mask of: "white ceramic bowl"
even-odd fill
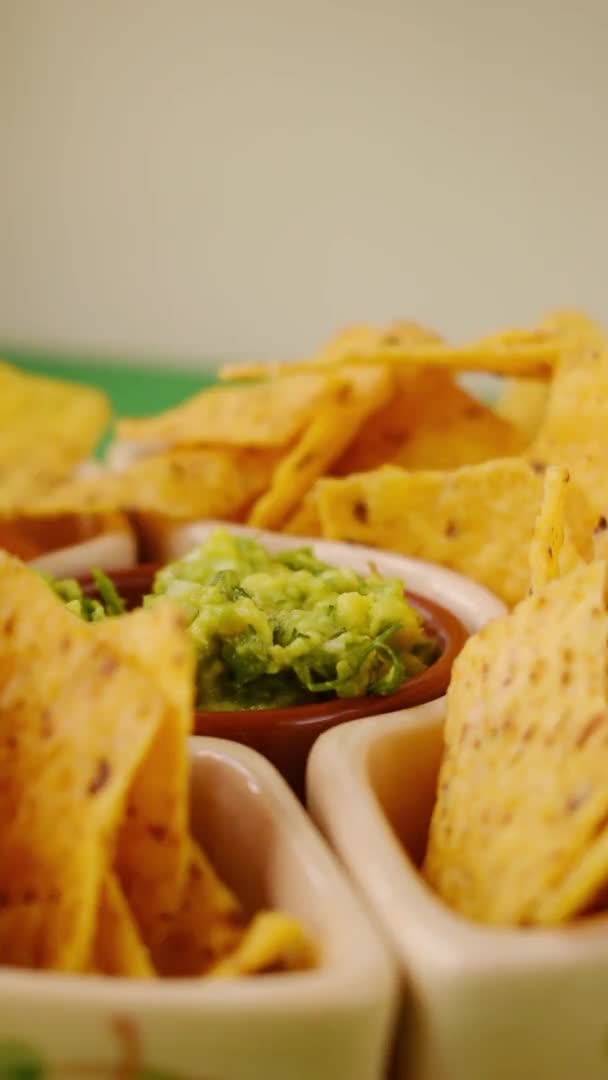
[[[219,740],[191,739],[192,767],[191,800],[193,828],[222,876],[249,908],[279,907],[299,917],[320,947],[320,966],[315,971],[227,980],[163,980],[155,984],[137,980],[53,975],[6,969],[0,971],[0,1077],[30,1076],[29,1072],[9,1071],[4,1063],[15,1044],[49,1070],[31,1075],[55,1077],[125,1077],[176,1080],[380,1080],[385,1075],[396,1002],[396,973],[388,952],[313,825],[275,770],[252,750]]]
[[[30,561],[29,565],[58,577],[75,577],[89,572],[92,567],[108,571],[135,566],[137,559],[137,542],[133,531],[128,528],[110,528],[87,540],[49,552]]]
[[[165,549],[161,557],[165,562],[180,557],[204,541],[219,524],[232,532],[257,538],[271,553],[294,548],[301,544],[309,544],[320,559],[332,564],[349,566],[361,573],[368,573],[370,562],[374,563],[382,575],[402,579],[409,589],[451,610],[472,634],[492,619],[506,613],[505,605],[488,590],[462,575],[432,563],[356,544],[287,535],[224,522],[207,521],[174,528],[167,536]]]
[[[469,922],[449,910],[430,890],[416,868],[423,856],[441,752],[445,699],[409,710],[344,725],[320,736],[309,759],[308,782],[309,808],[364,895],[397,956],[404,978],[404,1007],[399,1054],[399,1076],[413,1080],[602,1080],[608,1076],[608,921],[600,917],[563,929],[494,929]]]

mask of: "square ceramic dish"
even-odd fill
[[[482,586],[459,574],[438,565],[361,545],[288,535],[217,521],[208,521],[175,527],[166,535],[164,548],[158,558],[168,561],[182,556],[206,540],[210,533],[219,526],[227,527],[231,532],[255,537],[272,553],[296,547],[302,544],[310,545],[319,559],[337,565],[347,565],[363,575],[369,573],[370,562],[374,563],[383,576],[401,578],[409,590],[441,605],[454,613],[470,633],[474,633],[489,621],[505,613],[506,609],[502,602]]]
[[[605,1080],[608,1073],[608,923],[603,915],[560,929],[494,929],[469,922],[449,910],[430,890],[418,871],[424,853],[441,752],[445,701],[439,700],[414,709],[348,724],[330,731],[318,740],[309,760],[308,787],[310,809],[367,900],[397,955],[403,978],[404,1007],[397,1076],[413,1080]]]
[[[318,833],[275,770],[251,750],[213,739],[192,739],[192,826],[220,873],[250,910],[264,906],[284,908],[301,919],[320,948],[319,966],[315,971],[227,980],[164,980],[154,984],[137,980],[53,975],[9,969],[0,970],[0,1077],[148,1078],[152,1080],[379,1080],[383,1077],[396,1004],[396,973],[388,953]]]

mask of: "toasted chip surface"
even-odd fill
[[[4,826],[0,831],[0,957],[3,963],[72,971],[82,970],[88,964],[100,889],[109,867],[110,846],[132,778],[165,717],[165,701],[143,673],[65,609],[43,580],[11,557],[0,555],[0,812]]]
[[[121,472],[109,472],[63,485],[40,502],[22,508],[21,513],[39,516],[75,512],[101,512],[117,509],[144,511],[162,515],[170,519],[209,518],[234,519],[268,486],[278,460],[274,451],[243,450],[228,447],[204,448],[178,450],[138,460]]]
[[[283,459],[276,469],[269,490],[255,503],[248,520],[251,525],[267,528],[279,528],[306,494],[318,477],[328,471],[370,415],[389,399],[393,391],[393,382],[390,370],[376,367],[351,368],[341,365],[334,382],[331,395],[319,408],[318,413],[295,446]]]
[[[542,502],[535,522],[530,552],[531,588],[535,592],[560,574],[561,562],[564,556],[569,556],[567,569],[578,560],[576,551],[564,551],[564,546],[567,541],[566,535],[567,497],[568,485],[570,481],[568,470],[562,467],[552,466],[546,470]]]
[[[91,961],[92,970],[100,974],[140,978],[152,978],[156,975],[147,950],[142,940],[134,918],[118,881],[114,874],[110,872],[103,882],[97,916]]]
[[[92,453],[110,419],[110,403],[102,391],[60,380],[26,374],[7,364],[0,363],[0,508],[40,498],[67,478],[77,465]]]
[[[255,916],[237,948],[229,955],[215,964],[210,973],[216,977],[225,977],[307,969],[313,966],[315,961],[315,953],[300,923],[292,917],[280,912],[262,912]]]
[[[152,449],[159,446],[214,444],[254,447],[279,447],[287,445],[295,438],[309,419],[326,392],[326,379],[322,373],[312,371],[293,374],[245,386],[222,386],[204,390],[183,404],[156,417],[125,419],[117,423],[118,438],[151,444]]]
[[[361,428],[336,465],[334,472],[339,475],[368,470],[389,463],[412,469],[454,468],[516,453],[526,445],[526,440],[512,424],[501,418],[458,385],[450,372],[434,369],[412,368],[396,374],[397,390],[391,397]]]
[[[167,705],[164,717],[135,775],[128,794],[126,810],[117,836],[115,866],[119,881],[146,945],[153,949],[162,914],[176,909],[180,902],[188,868],[189,848],[188,792],[189,772],[187,737],[191,733],[194,698],[195,657],[191,641],[185,632],[180,612],[169,602],[154,608],[135,610],[126,618],[108,620],[91,627],[97,636],[115,646],[147,675],[151,686],[157,686]]]
[[[587,909],[608,882],[608,788],[605,779],[608,762],[608,710],[606,676],[608,625],[605,597],[606,565],[597,562],[580,566],[520,603],[508,616],[494,621],[468,641],[456,662],[449,691],[444,753],[424,870],[430,883],[450,905],[469,917],[494,924],[557,923]]]
[[[529,548],[543,493],[544,474],[519,458],[508,458],[448,471],[408,471],[392,466],[339,479],[323,479],[315,489],[323,535],[328,538],[352,540],[440,563],[461,572],[486,586],[511,605],[527,594],[529,583]],[[568,494],[577,510],[570,515],[572,541],[583,556],[590,553],[590,521],[592,516],[584,498],[572,483]]]

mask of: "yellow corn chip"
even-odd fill
[[[543,379],[506,378],[498,399],[493,407],[496,414],[502,419],[513,425],[521,434],[522,442],[530,443],[537,433],[545,413],[550,390],[550,383]]]
[[[95,389],[54,379],[26,374],[5,364],[0,364],[0,506],[37,499],[67,478],[78,464],[92,453],[111,416],[109,402],[103,393]]]
[[[560,309],[546,315],[541,323],[541,328],[553,333],[558,334],[571,341],[602,346],[605,342],[605,335],[602,327],[584,312],[577,309]]]
[[[327,381],[323,374],[316,372],[302,372],[252,385],[206,389],[183,404],[155,417],[120,420],[117,424],[117,435],[120,440],[133,441],[154,451],[164,447],[209,444],[216,444],[246,447],[282,447],[293,441],[313,414],[326,392]]]
[[[513,425],[497,416],[457,384],[449,371],[413,368],[397,373],[397,392],[361,428],[333,470],[336,475],[365,471],[390,463],[413,469],[454,468],[516,453],[526,445],[526,441]]]
[[[183,627],[181,615],[171,603],[163,602],[153,607],[135,610],[127,618],[113,619],[91,626],[98,637],[119,649],[122,655],[141,668],[152,686],[158,687],[167,704],[164,718],[136,773],[128,794],[126,810],[117,838],[115,864],[121,885],[146,945],[153,950],[163,916],[179,905],[187,873],[189,854],[189,822],[188,818],[189,772],[187,738],[191,731],[194,701],[195,658],[191,641],[184,635],[175,639],[175,627]]]
[[[565,569],[570,569],[578,560],[578,555],[573,545],[567,541],[566,533],[567,495],[569,480],[568,471],[562,467],[553,466],[546,469],[543,499],[535,524],[530,552],[531,590],[536,591],[563,572],[565,559],[567,559]]]
[[[587,346],[583,348],[575,346],[564,354],[558,364],[550,392],[546,413],[536,438],[526,454],[534,462],[564,465],[599,516],[608,513],[608,347]]]
[[[138,510],[159,514],[171,519],[208,518],[235,519],[268,485],[277,461],[276,452],[220,448],[199,448],[176,451],[136,461],[122,472],[109,472],[63,485],[40,502],[19,508],[22,515],[42,516],[73,512],[100,512],[117,509]]]
[[[467,642],[455,664],[449,691],[444,753],[424,869],[429,882],[452,907],[472,918],[495,924],[557,923],[589,909],[608,884],[608,708],[606,678],[606,652],[608,645],[608,614],[606,610],[606,565],[597,562],[580,566],[525,600],[508,616],[492,622]]]
[[[165,719],[166,701],[142,670],[91,631],[91,627],[74,617],[38,576],[11,557],[0,555],[0,813],[0,963],[75,971],[85,969],[89,960],[100,891],[108,870],[111,842],[132,778]],[[175,628],[166,648],[169,655],[179,648],[186,631]]]
[[[92,954],[92,970],[100,974],[141,978],[153,978],[155,974],[149,955],[141,939],[137,927],[116,877],[110,872],[106,877],[102,887]]]
[[[333,394],[319,409],[317,414],[296,445],[285,457],[275,471],[270,488],[255,504],[248,519],[250,524],[259,527],[276,528],[281,525],[306,494],[316,479],[330,468],[368,417],[388,399],[392,392],[393,384],[390,372],[382,368],[356,368],[340,367]]]
[[[305,969],[313,966],[315,961],[314,951],[300,924],[293,918],[280,912],[260,912],[253,920],[238,947],[229,955],[215,964],[210,973],[216,977],[229,977]]]
[[[237,948],[243,936],[246,919],[237,899],[219,879],[200,847],[189,838],[188,847],[188,872],[178,908],[167,912],[161,922],[153,944],[152,954],[156,968],[162,975],[178,977],[203,975],[222,958]]]
[[[507,458],[445,472],[437,471],[410,472],[391,466],[339,479],[322,479],[315,488],[323,536],[364,543],[440,563],[473,578],[503,598],[507,604],[514,604],[527,594],[529,583],[529,552],[535,521],[542,501],[544,476],[523,460]],[[569,529],[572,542],[583,558],[589,556],[592,514],[584,498],[573,483],[569,487]]]
[[[299,506],[284,523],[281,531],[295,536],[312,537],[321,537],[321,525],[316,504],[316,498],[315,487],[313,487],[304,498]]]

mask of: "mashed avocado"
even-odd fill
[[[350,568],[330,566],[317,559],[308,547],[271,555],[255,540],[218,529],[198,548],[157,572],[152,595],[143,599],[146,606],[168,596],[179,605],[186,617],[198,654],[198,705],[211,709],[256,708],[295,704],[337,696],[344,698],[370,694],[389,694],[405,680],[425,668],[437,656],[437,644],[425,635],[419,614],[405,600],[402,581],[384,579],[374,572],[364,578]]]

